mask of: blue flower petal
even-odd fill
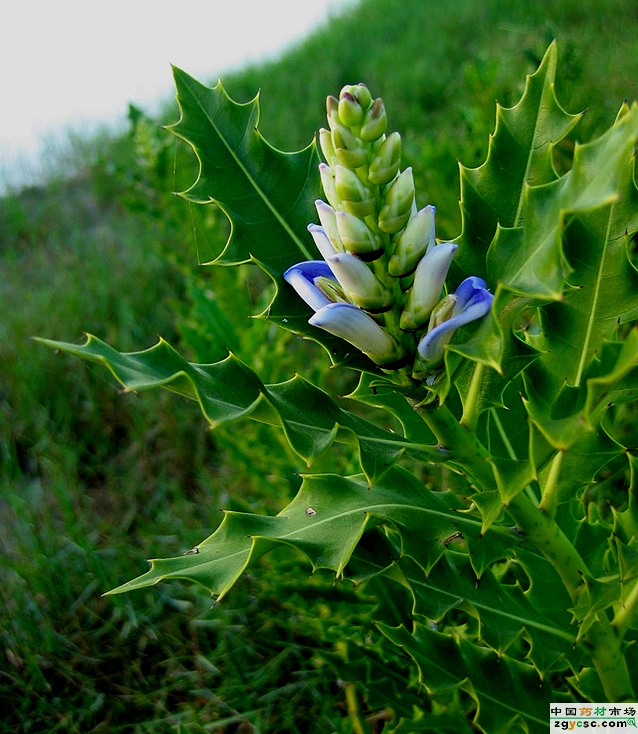
[[[315,278],[320,277],[326,277],[336,281],[336,279],[329,266],[326,262],[317,260],[318,261],[305,261],[290,267],[284,272],[283,277],[295,290],[300,297],[315,311],[317,311],[332,302],[314,283]]]
[[[486,284],[482,279],[475,276],[470,276],[461,283],[454,294],[457,300],[453,312],[452,318],[440,324],[424,336],[418,344],[418,351],[421,358],[428,362],[437,363],[443,356],[445,347],[451,339],[455,331],[461,326],[483,317],[489,312],[494,296],[485,288]]]

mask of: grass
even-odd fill
[[[218,360],[229,344],[268,381],[287,378],[301,362],[304,375],[343,395],[347,388],[343,375],[326,374],[322,352],[247,316],[267,300],[262,279],[254,272],[197,267],[222,249],[226,227],[222,216],[209,209],[190,207],[169,192],[187,188],[195,174],[192,156],[152,121],[132,109],[133,134],[83,145],[70,180],[55,180],[0,199],[0,457],[0,600],[0,732],[353,732],[347,699],[354,691],[339,680],[360,682],[356,692],[370,731],[381,731],[387,701],[365,665],[342,640],[366,632],[372,601],[320,575],[310,580],[304,560],[278,551],[215,608],[202,591],[175,582],[123,597],[102,597],[101,593],[145,569],[144,558],[181,553],[216,528],[223,508],[275,513],[297,487],[302,466],[272,430],[247,424],[210,434],[194,405],[162,394],[122,395],[105,372],[53,354],[30,340],[35,335],[73,341],[87,330],[125,350],[145,349],[160,334],[193,359]],[[532,71],[552,36],[560,42],[558,98],[569,111],[591,107],[576,135],[587,138],[612,120],[623,98],[636,93],[638,18],[629,0],[533,3],[408,0],[365,0],[274,62],[249,68],[223,81],[234,99],[245,100],[262,88],[262,132],[274,144],[289,150],[307,144],[323,120],[324,97],[359,79],[386,100],[391,126],[404,134],[405,162],[414,166],[422,203],[436,202],[442,235],[458,234],[458,156],[468,165],[480,164],[493,122],[495,98],[507,105],[517,101],[524,74]],[[347,466],[353,459],[344,453],[333,460]],[[175,120],[175,110],[167,107],[166,122]]]

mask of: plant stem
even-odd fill
[[[358,701],[356,694],[356,683],[350,682],[345,685],[345,692],[348,712],[352,725],[353,732],[356,734],[368,734],[369,730],[365,723],[362,719],[360,714]]]
[[[582,588],[584,577],[591,578],[591,573],[586,564],[552,517],[534,504],[526,494],[521,493],[510,501],[507,507],[508,512],[527,540],[534,544],[550,562],[558,573],[573,601],[575,601]]]
[[[469,430],[475,432],[477,425],[479,415],[478,410],[478,401],[485,365],[479,362],[475,364],[473,374],[468,393],[463,408],[463,413],[459,423]]]
[[[621,638],[616,634],[604,611],[598,615],[597,620],[590,629],[587,636],[587,641],[592,648],[591,655],[608,701],[612,702],[635,701],[635,695],[631,681],[626,660],[621,649]]]
[[[481,442],[477,439],[476,435],[468,430],[457,421],[446,405],[441,406],[436,403],[414,407],[434,434],[441,446],[450,452],[450,461],[458,465],[467,473],[478,488],[485,490],[493,489],[495,485],[495,477],[491,466],[489,462],[491,457]]]

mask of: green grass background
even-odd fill
[[[144,559],[182,553],[212,532],[221,519],[220,508],[276,513],[297,488],[303,466],[274,431],[246,423],[210,434],[195,405],[164,394],[123,395],[105,371],[55,354],[31,340],[35,336],[74,341],[86,330],[126,351],[149,347],[160,334],[190,358],[209,362],[223,357],[229,346],[269,381],[288,378],[295,369],[338,395],[348,390],[350,377],[328,373],[322,351],[249,316],[268,302],[268,284],[253,270],[199,267],[222,249],[228,225],[214,208],[194,208],[170,193],[190,186],[197,172],[192,154],[160,126],[178,117],[170,101],[161,120],[151,120],[132,107],[130,135],[86,141],[64,154],[74,156],[74,176],[4,196],[0,208],[0,732],[381,732],[386,703],[373,675],[354,663],[340,640],[369,632],[374,597],[320,575],[309,579],[306,562],[288,552],[271,555],[217,607],[201,590],[175,582],[121,597],[101,597],[106,590],[146,569]],[[559,39],[558,99],[569,112],[589,109],[582,122],[558,154],[557,166],[567,165],[574,140],[591,138],[611,123],[623,99],[638,96],[638,6],[634,0],[483,1],[363,0],[273,62],[249,67],[223,80],[233,99],[247,101],[261,88],[261,131],[270,142],[288,151],[306,145],[324,121],[324,96],[337,93],[343,84],[363,81],[386,102],[390,126],[404,135],[404,166],[413,165],[420,205],[437,205],[439,236],[458,234],[458,159],[470,167],[483,161],[494,120],[494,101],[514,105],[551,39]],[[354,469],[353,458],[344,452],[322,460],[328,468]],[[390,674],[411,675],[398,657]]]

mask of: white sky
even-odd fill
[[[100,3],[90,0],[0,0],[0,185],[27,176],[48,141],[54,141],[63,129],[88,130],[101,123],[117,122],[125,117],[129,101],[152,113],[156,103],[173,95],[171,63],[206,82],[249,61],[268,59],[305,36],[330,15],[352,5],[356,0],[183,0],[110,0]]]

